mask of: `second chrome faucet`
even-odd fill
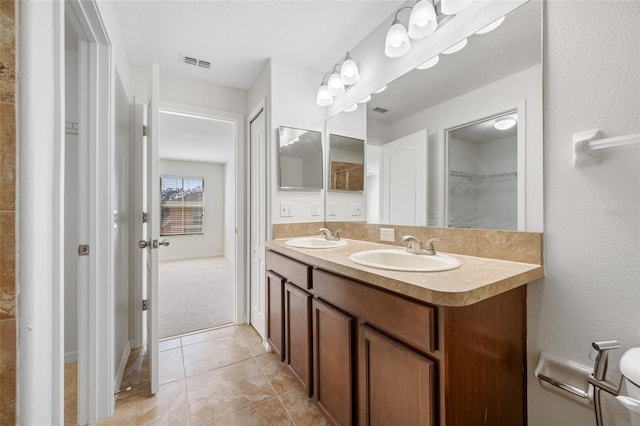
[[[402,241],[406,242],[408,243],[407,250],[409,253],[427,255],[435,255],[437,254],[433,243],[442,240],[439,238],[433,238],[428,240],[426,244],[422,243],[413,236],[407,235],[402,237]]]
[[[336,231],[332,233],[329,229],[323,227],[319,229],[319,232],[324,234],[326,240],[333,241],[339,241],[340,237],[339,232],[340,234],[341,230],[336,230]]]

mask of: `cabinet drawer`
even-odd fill
[[[432,352],[436,349],[435,321],[436,313],[434,307],[397,296],[318,269],[313,269],[313,291],[317,296],[362,319],[394,336],[423,351]]]
[[[286,277],[288,281],[302,288],[307,289],[311,288],[310,272],[311,267],[271,251],[266,251],[266,268],[276,273],[281,276]]]

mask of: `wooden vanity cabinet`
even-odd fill
[[[281,361],[284,361],[285,328],[284,317],[284,291],[285,279],[267,270],[266,275],[266,307],[267,313],[266,317],[267,321],[267,340],[274,353],[279,357]]]
[[[301,383],[304,391],[309,397],[312,396],[311,345],[311,305],[312,295],[292,284],[288,282],[285,285],[285,325],[287,346],[286,347],[286,362],[288,366]]]
[[[310,394],[312,384],[317,405],[329,421],[336,425],[414,425],[467,426],[471,425],[516,426],[526,424],[526,284],[470,305],[457,307],[433,305],[298,262],[270,251],[267,260],[267,268],[278,276],[285,277],[285,347],[289,364]],[[308,267],[308,280],[305,287],[290,279],[283,267],[288,262]],[[269,258],[278,260],[272,264]]]
[[[314,376],[314,397],[319,408],[334,424],[347,425],[354,424],[354,379],[355,371],[353,359],[355,354],[354,341],[354,319],[336,308],[316,298],[313,302],[313,354]]]

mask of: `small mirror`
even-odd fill
[[[448,129],[446,134],[448,177],[448,227],[511,230],[518,230],[518,115],[515,109],[509,112],[481,119],[475,122]]]
[[[364,190],[364,140],[339,135],[329,134],[329,141],[330,163],[330,190],[360,192]]]
[[[323,188],[323,168],[322,137],[321,132],[280,126],[279,131],[279,167],[280,189],[293,189],[298,190],[303,189],[314,190]]]

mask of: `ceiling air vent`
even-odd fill
[[[376,107],[371,111],[376,112],[383,114],[389,111],[387,110],[389,109],[382,108],[380,107]]]
[[[196,58],[187,56],[184,56],[183,59],[184,63],[205,69],[210,69],[211,67],[211,62],[206,60]]]

